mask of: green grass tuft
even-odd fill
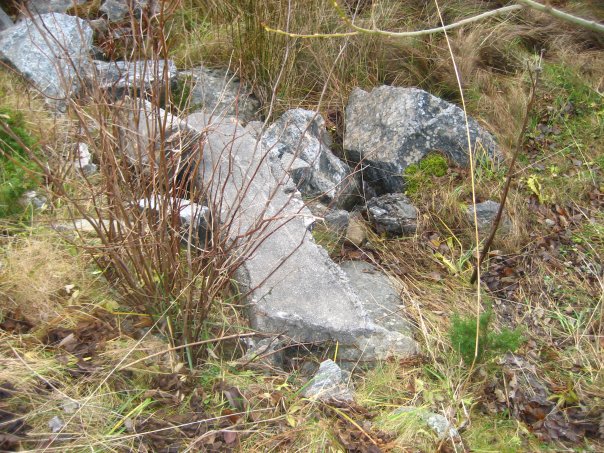
[[[453,348],[460,354],[464,362],[469,366],[473,361],[476,353],[476,362],[479,363],[495,355],[510,351],[513,352],[519,347],[523,340],[519,330],[502,329],[500,333],[490,332],[489,330],[491,323],[492,311],[489,309],[480,315],[478,322],[478,336],[477,338],[477,323],[475,317],[460,317],[458,314],[453,316],[449,334]],[[478,339],[478,350],[476,351],[476,341]]]

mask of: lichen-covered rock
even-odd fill
[[[388,194],[373,198],[367,203],[367,208],[369,217],[378,233],[384,233],[390,236],[395,236],[415,234],[417,227],[417,220],[418,212],[405,195],[397,193],[395,194]]]
[[[190,90],[189,99],[186,99],[191,112],[202,110],[214,116],[227,116],[236,117],[240,123],[244,125],[251,121],[259,118],[260,103],[246,86],[241,83],[238,78],[227,70],[219,69],[212,69],[201,66],[193,69],[179,72],[184,84],[185,91]]]
[[[60,110],[64,110],[67,99],[71,96],[77,95],[80,90],[80,77],[86,72],[89,62],[89,55],[92,45],[92,30],[87,22],[75,17],[56,13],[37,15],[32,19],[25,19],[14,26],[0,33],[0,58],[11,65],[33,82],[42,93],[46,95],[51,103],[55,103]]]
[[[351,94],[346,108],[344,148],[352,159],[361,162],[366,179],[382,193],[402,192],[404,188],[402,173],[406,167],[421,160],[429,151],[440,151],[449,156],[456,165],[465,166],[469,163],[465,115],[462,109],[420,89],[385,86],[375,88],[369,93],[357,88]],[[467,117],[472,145],[479,153],[483,148],[489,156],[495,156],[499,154],[498,148],[492,136],[478,125],[474,119]]]
[[[358,190],[357,183],[348,166],[334,155],[329,148],[330,140],[323,117],[316,112],[302,109],[294,109],[286,112],[262,134],[261,142],[266,148],[270,149],[272,154],[281,160],[283,168],[292,178],[298,190],[304,195],[310,197],[318,197],[326,203],[332,203],[339,207],[350,207],[356,199]]]

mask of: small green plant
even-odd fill
[[[445,157],[437,153],[430,153],[424,157],[421,161],[416,164],[412,164],[405,169],[404,174],[406,185],[406,190],[408,194],[414,194],[418,192],[420,188],[429,186],[432,178],[435,177],[442,177],[446,174],[448,167],[448,163]]]
[[[17,200],[27,190],[36,186],[39,182],[32,175],[36,165],[28,159],[26,150],[22,145],[28,148],[34,148],[36,140],[26,129],[24,119],[22,114],[5,107],[0,107],[0,121],[9,128],[12,134],[7,132],[4,127],[0,127],[0,217],[5,217],[17,213],[20,209]],[[13,138],[13,134],[20,139]]]
[[[519,329],[512,330],[508,329],[502,329],[501,333],[496,333],[489,330],[492,316],[492,311],[488,309],[480,315],[478,322],[479,333],[477,338],[477,323],[475,317],[461,317],[457,314],[453,316],[449,334],[452,346],[461,356],[464,362],[469,365],[474,361],[476,346],[476,341],[478,337],[478,348],[476,358],[476,362],[478,363],[496,355],[510,351],[514,351],[519,347],[523,340]]]

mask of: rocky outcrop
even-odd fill
[[[345,274],[313,240],[308,230],[308,218],[313,219],[312,215],[294,193],[286,193],[279,183],[285,177],[280,162],[237,123],[221,119],[211,120],[209,116],[202,113],[194,113],[187,118],[188,126],[200,131],[205,131],[204,159],[199,178],[207,183],[221,187],[221,221],[231,225],[230,237],[244,237],[260,225],[265,226],[258,234],[253,253],[244,260],[237,273],[240,291],[246,295],[248,317],[253,328],[263,332],[284,333],[296,341],[308,343],[339,342],[339,356],[341,360],[375,361],[391,356],[407,356],[418,351],[414,340],[406,334],[389,330],[372,322],[360,299]]]
[[[316,112],[300,109],[294,109],[286,112],[264,132],[261,138],[262,145],[271,151],[271,155],[279,159],[284,171],[290,175],[297,189],[306,197],[317,197],[326,203],[331,203],[340,207],[349,207],[355,203],[358,191],[357,183],[348,166],[335,156],[329,148],[330,140],[323,117]]]
[[[411,235],[416,233],[417,227],[418,210],[413,206],[405,195],[397,193],[395,194],[388,194],[378,197],[372,198],[367,204],[367,209],[369,217],[373,224],[376,231],[381,234],[383,233],[389,236]]]
[[[68,98],[78,94],[81,88],[80,77],[88,66],[88,57],[92,44],[92,30],[87,22],[75,17],[56,13],[38,15],[33,19],[27,19],[0,33],[0,58],[14,67],[34,83],[39,90],[52,102],[56,103],[59,109],[64,109]]]
[[[351,158],[361,163],[365,178],[381,193],[403,192],[404,188],[403,172],[406,167],[419,161],[430,151],[441,151],[459,166],[466,166],[469,162],[465,116],[462,109],[419,89],[381,86],[368,93],[358,88],[354,90],[350,96],[346,110],[344,142],[344,148]],[[492,136],[478,125],[474,119],[468,118],[471,142],[478,152],[484,150],[489,156],[499,156],[498,148]]]
[[[183,93],[189,91],[189,98],[182,101],[188,103],[189,110],[193,112],[203,110],[215,116],[227,116],[236,117],[243,125],[259,117],[260,103],[246,86],[242,84],[236,76],[226,70],[220,69],[212,69],[201,66],[193,69],[179,72],[183,82]]]

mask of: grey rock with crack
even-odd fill
[[[27,19],[0,33],[0,58],[14,67],[26,77],[31,80],[42,93],[46,95],[49,102],[56,105],[59,110],[64,110],[68,98],[78,94],[81,87],[80,78],[87,70],[89,63],[89,55],[92,45],[92,30],[87,22],[75,17],[56,13],[38,15],[31,19]]]
[[[186,100],[191,111],[203,110],[215,116],[225,116],[236,117],[244,125],[251,121],[259,119],[260,103],[251,92],[235,75],[224,69],[212,69],[202,66],[179,72],[183,83],[190,92],[190,98]]]
[[[413,206],[405,195],[397,193],[395,194],[388,194],[373,198],[367,203],[367,209],[370,219],[373,223],[376,230],[380,234],[384,233],[390,236],[410,235],[415,234],[417,227],[418,209]]]
[[[361,162],[365,178],[381,193],[403,192],[404,188],[403,172],[406,167],[419,161],[430,151],[440,151],[447,155],[456,165],[465,166],[469,164],[465,116],[462,109],[420,89],[385,86],[374,88],[370,93],[356,87],[350,95],[346,109],[344,143],[344,149],[353,160]],[[468,118],[471,142],[479,153],[483,149],[490,157],[499,157],[499,150],[493,137],[472,118]]]
[[[329,147],[331,141],[322,116],[316,112],[302,109],[287,110],[275,123],[270,125],[262,135],[261,140],[263,146],[271,150],[271,155],[279,159],[285,172],[290,175],[297,189],[306,197],[319,197],[324,203],[331,203],[339,207],[350,207],[356,202],[358,195],[358,184],[349,167],[332,153]]]
[[[342,369],[333,361],[329,359],[321,363],[318,370],[313,377],[302,390],[302,395],[308,398],[327,402],[331,401],[346,402],[352,402],[354,399],[354,391],[350,383],[350,373]]]

